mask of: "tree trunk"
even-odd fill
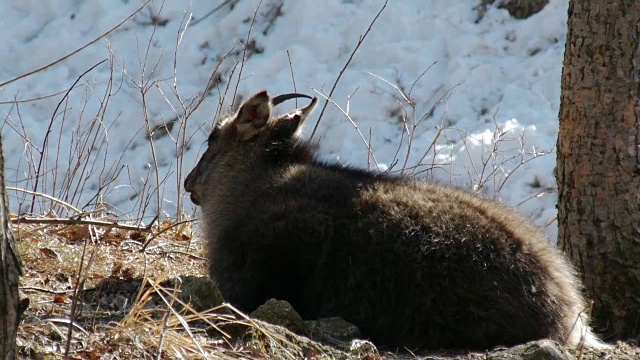
[[[20,315],[19,306],[18,279],[21,274],[21,264],[18,253],[15,250],[15,246],[9,225],[9,217],[8,204],[5,186],[4,171],[4,161],[2,149],[2,140],[0,135],[0,225],[1,229],[0,234],[0,345],[0,352],[4,359],[12,359],[16,358],[16,338],[19,319]]]
[[[639,155],[640,95],[639,75],[640,65],[640,1],[575,0],[570,1],[568,15],[568,31],[563,68],[561,89],[560,126],[557,148],[558,218],[559,233],[558,244],[570,257],[582,275],[589,296],[594,302],[593,307],[594,327],[605,334],[605,338],[626,339],[637,336],[640,319],[640,159]]]

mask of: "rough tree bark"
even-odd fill
[[[640,60],[640,1],[589,0],[570,1],[568,15],[568,31],[561,84],[560,128],[557,146],[557,162],[559,246],[568,254],[583,276],[589,298],[594,301],[593,312],[596,330],[603,332],[605,338],[628,339],[637,336],[640,319],[640,156],[639,152],[640,138],[640,87],[639,82]]]
[[[4,161],[2,149],[2,140],[0,135],[0,225],[1,229],[0,234],[0,345],[0,355],[4,359],[12,359],[16,358],[16,337],[20,313],[19,308],[18,279],[21,274],[21,264],[18,253],[15,250],[15,246],[9,225],[9,219],[8,204],[5,186],[4,171]]]

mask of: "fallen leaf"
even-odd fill
[[[45,257],[52,258],[60,260],[60,256],[54,251],[52,249],[46,248],[40,248],[40,253],[44,255]]]
[[[60,304],[64,304],[65,302],[65,300],[63,296],[59,294],[55,294],[54,296],[53,303]]]

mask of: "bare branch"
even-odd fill
[[[327,106],[329,104],[329,100],[332,96],[336,88],[339,81],[344,73],[351,62],[354,56],[362,44],[378,18],[386,7],[389,0],[385,0],[384,4],[371,22],[368,28],[364,34],[360,36],[358,43],[345,64],[341,70],[333,85],[331,90],[326,98],[326,100],[318,119],[316,123],[309,139],[310,140],[314,137]]]
[[[45,218],[21,216],[12,220],[13,223],[18,224],[22,223],[27,224],[40,224],[63,225],[91,225],[96,226],[117,228],[126,230],[146,232],[150,231],[155,221],[151,221],[148,226],[140,226],[123,224],[113,220],[77,219],[79,218]]]
[[[126,18],[106,32],[74,51],[44,66],[24,74],[18,76],[2,83],[0,83],[0,87],[2,87],[21,79],[42,71],[59,63],[73,56],[111,33],[120,27],[120,26],[133,17],[147,6],[152,0],[147,0],[144,4]]]

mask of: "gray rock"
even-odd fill
[[[281,326],[296,333],[304,333],[304,328],[303,321],[301,317],[288,302],[274,299],[270,299],[264,304],[260,306],[250,314],[251,317],[271,324]]]
[[[568,350],[556,342],[551,340],[544,339],[544,340],[535,341],[505,349],[506,350],[495,351],[488,353],[487,359],[494,360],[572,360],[576,358],[570,354]]]
[[[551,340],[541,340],[531,343],[525,344],[526,347],[523,353],[523,360],[570,360],[574,358],[567,350],[556,342]]]
[[[359,329],[354,325],[346,321],[340,317],[331,317],[315,320],[305,321],[304,323],[307,333],[311,338],[324,343],[333,344],[337,345],[343,343],[347,343],[361,336]]]
[[[219,290],[215,285],[212,280],[208,277],[187,276],[181,278],[180,294],[179,298],[183,301],[190,303],[193,308],[198,311],[202,311],[210,309],[220,305],[223,303],[223,298]],[[176,279],[175,281],[180,281]]]
[[[254,320],[256,326],[249,327],[245,336],[247,347],[252,350],[252,354],[255,358],[276,359],[315,359],[348,360],[365,359],[365,357],[356,357],[351,353],[334,348],[309,339],[303,336],[298,335],[281,326],[274,325],[258,320]]]

